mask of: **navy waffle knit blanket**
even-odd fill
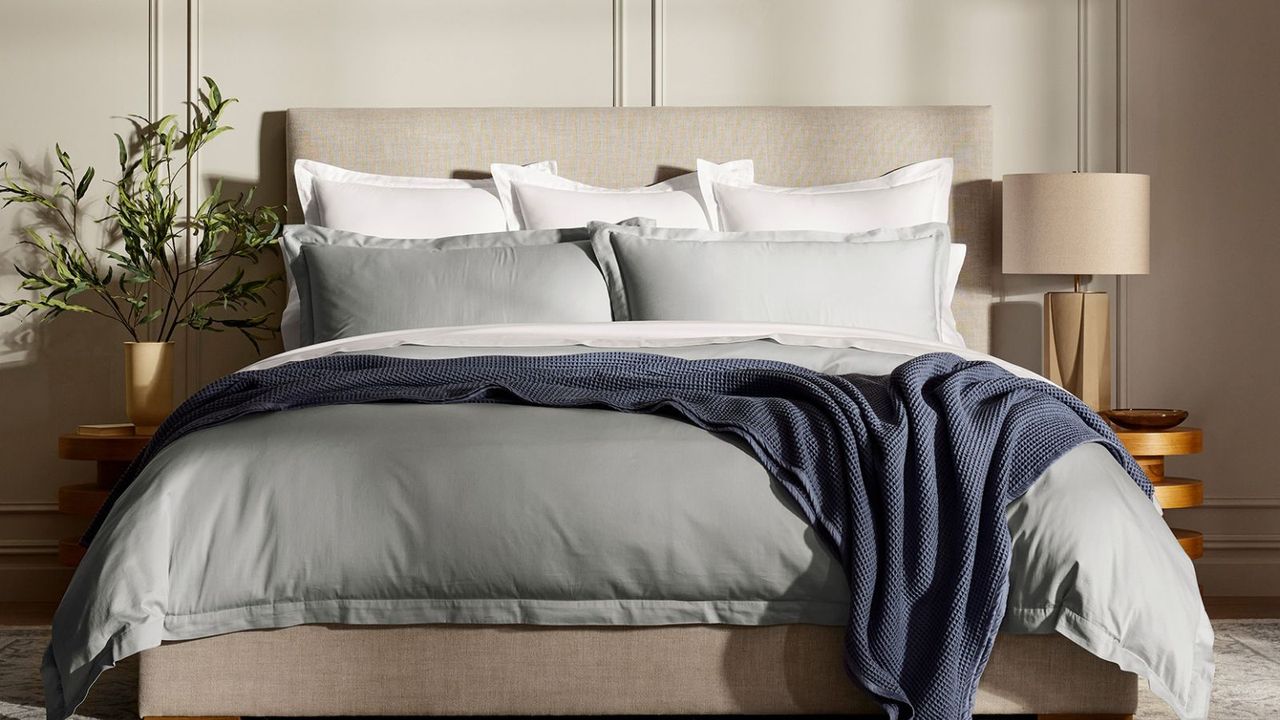
[[[673,415],[707,430],[739,436],[794,500],[844,569],[852,596],[843,655],[848,673],[882,703],[891,718],[954,719],[970,717],[976,689],[1005,609],[1011,546],[1005,511],[1056,459],[1080,443],[1099,442],[1106,446],[1145,492],[1152,493],[1145,475],[1103,421],[1075,397],[1041,380],[1020,378],[989,362],[965,361],[952,354],[928,354],[906,362],[888,376],[830,376],[781,362],[737,359],[686,360],[652,354],[605,352],[548,357],[494,356],[428,360],[362,355],[333,356],[233,374],[209,385],[177,409],[130,468],[83,539],[90,542],[115,499],[159,450],[187,434],[252,414],[321,405],[381,402],[442,403],[506,403],[556,407],[586,407]]]

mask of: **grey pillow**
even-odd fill
[[[306,246],[326,246],[380,249],[445,250],[505,247],[538,246],[587,241],[594,233],[603,229],[622,226],[642,228],[652,228],[653,220],[633,218],[616,225],[594,222],[590,228],[509,231],[425,239],[398,239],[377,237],[312,225],[291,225],[285,227],[280,243],[288,287],[288,298],[281,320],[281,332],[287,350],[314,343],[310,279],[303,250]]]
[[[309,291],[302,302],[309,307],[314,343],[370,333],[421,327],[534,322],[608,322],[611,314],[607,288],[586,241],[560,244],[486,247],[453,250],[391,249],[327,245],[302,245]]]
[[[614,228],[595,234],[592,245],[609,286],[615,320],[679,320],[779,322],[867,328],[901,333],[936,341],[941,338],[942,300],[950,248],[949,228],[944,224],[932,224],[849,235],[816,231],[774,231],[723,233],[707,231]]]

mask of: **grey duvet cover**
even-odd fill
[[[63,718],[81,701],[97,674],[121,658],[167,641],[302,623],[772,624],[797,622],[844,625],[848,596],[840,568],[751,454],[729,441],[673,419],[589,409],[552,409],[517,406],[381,404],[321,407],[255,416],[187,436],[161,452],[118,502],[80,566],[58,612],[44,668],[50,717]],[[1008,513],[1014,544],[1006,632],[1060,632],[1098,655],[1140,674],[1185,718],[1206,715],[1212,638],[1189,563],[1151,503],[1102,446],[1084,445],[1060,459]],[[688,324],[647,323],[630,338],[614,328],[492,329],[400,334],[302,349],[307,354],[358,351],[419,357],[580,352],[607,345],[687,357],[747,357],[781,360],[832,373],[883,373],[930,346],[877,336],[809,339],[800,329],[782,333],[760,328],[691,332]]]

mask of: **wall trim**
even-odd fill
[[[1088,0],[1077,0],[1077,172],[1089,172],[1088,137]]]
[[[58,504],[54,502],[16,501],[0,501],[0,514],[56,514],[59,510]]]
[[[665,0],[652,0],[651,62],[652,106],[656,107],[665,105],[666,78],[665,73],[665,29],[666,25],[665,10]]]
[[[1270,497],[1213,497],[1205,499],[1200,507],[1220,509],[1280,509],[1280,498]]]
[[[1128,154],[1127,150],[1128,134],[1127,98],[1128,92],[1127,80],[1128,66],[1128,0],[1116,0],[1116,152],[1116,173],[1128,173]],[[1129,327],[1127,311],[1128,278],[1124,274],[1116,278],[1115,301],[1116,333],[1115,337],[1116,353],[1116,380],[1114,390],[1115,401],[1122,407],[1130,407],[1129,390]]]
[[[185,122],[190,129],[194,115],[191,103],[197,100],[201,81],[199,67],[199,30],[201,21],[199,0],[186,0],[185,94]],[[183,397],[190,396],[197,388],[193,386],[193,378],[202,378],[203,332],[189,332],[184,329],[181,334],[185,349],[184,356]],[[182,211],[189,221],[194,203],[201,202],[199,183],[199,158],[197,154],[187,166],[184,181],[187,190],[185,203]],[[195,248],[189,230],[185,238],[185,251],[189,258]]]
[[[1222,534],[1206,535],[1204,539],[1206,550],[1229,551],[1262,550],[1280,552],[1280,533],[1259,533],[1257,534]],[[1280,562],[1279,554],[1272,562]],[[1250,561],[1257,561],[1252,557]]]
[[[153,121],[160,117],[160,103],[161,63],[160,59],[161,47],[161,0],[149,0],[148,17],[148,118]]]
[[[15,539],[13,540],[0,540],[0,556],[56,556],[58,552],[58,541],[42,539]]]
[[[625,105],[624,84],[624,0],[612,0],[612,77],[613,107],[621,107]]]

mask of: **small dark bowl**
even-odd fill
[[[1174,428],[1188,418],[1188,412],[1184,410],[1172,409],[1150,409],[1127,408],[1107,410],[1099,413],[1115,424],[1124,428],[1134,430],[1162,430]]]

